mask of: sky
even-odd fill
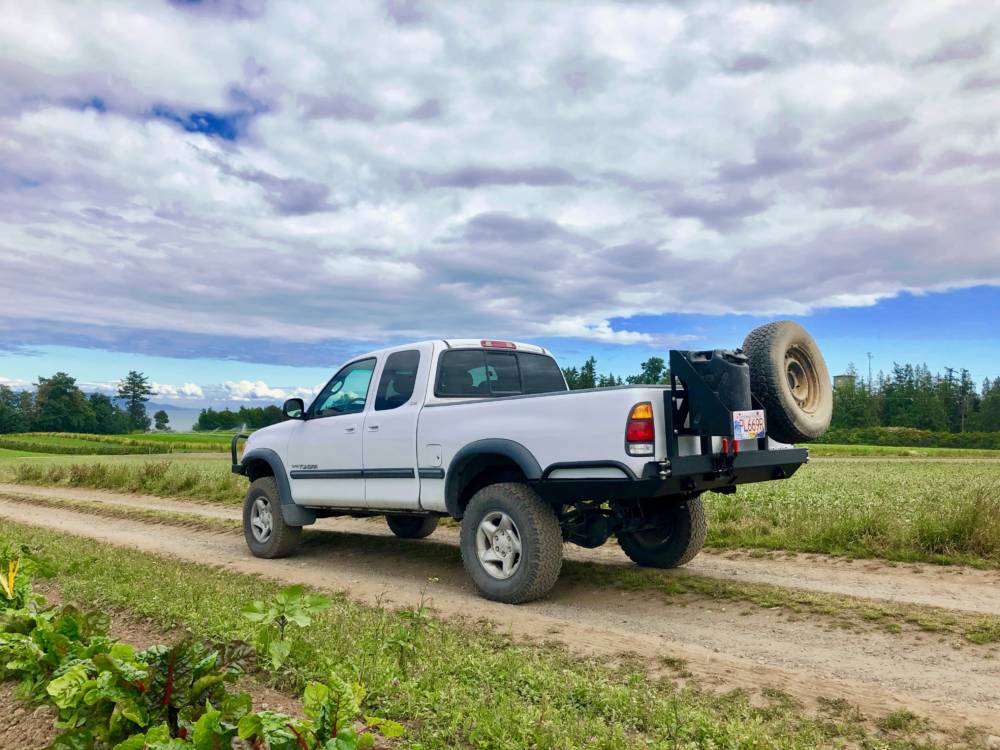
[[[751,328],[772,319],[795,318],[815,335],[833,370],[889,370],[894,361],[926,362],[933,370],[966,366],[977,379],[1000,376],[1000,10],[986,2],[447,2],[268,3],[261,0],[60,3],[0,1],[0,383],[21,388],[62,369],[88,389],[107,390],[131,368],[151,377],[160,402],[191,406],[257,404],[312,393],[347,357],[382,346],[429,338],[489,337],[542,343],[568,365],[596,356],[599,370],[627,374],[670,348],[736,347]]]

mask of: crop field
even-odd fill
[[[1000,463],[982,451],[914,456],[826,445],[791,480],[741,487],[735,495],[706,494],[710,549],[681,571],[648,571],[629,564],[613,541],[596,551],[567,546],[562,580],[548,600],[515,608],[485,601],[473,594],[462,572],[454,524],[444,524],[426,541],[389,538],[380,519],[328,519],[307,530],[301,552],[287,560],[260,560],[247,555],[241,532],[241,505],[247,481],[229,471],[228,436],[211,436],[210,450],[118,455],[39,453],[0,449],[0,564],[24,545],[46,562],[48,579],[33,573],[40,592],[81,608],[109,612],[111,635],[144,624],[143,644],[210,641],[221,654],[234,640],[247,645],[236,676],[225,677],[216,700],[232,702],[245,690],[245,708],[210,715],[218,737],[270,732],[271,748],[303,748],[287,727],[295,727],[309,743],[328,729],[313,717],[322,696],[350,696],[353,747],[407,748],[500,747],[581,748],[735,747],[979,748],[1000,732]],[[50,672],[30,674],[35,695],[52,715],[68,716],[78,705]],[[158,652],[115,646],[133,668],[155,674]],[[118,445],[85,437],[35,436],[43,446]],[[151,710],[131,731],[147,733],[147,746],[154,747],[160,713]],[[286,605],[300,623],[276,628],[272,614]],[[49,721],[41,724],[39,749],[56,737]],[[20,734],[0,723],[0,744]],[[98,659],[93,680],[109,666]]]
[[[135,435],[100,435],[69,433],[16,433],[0,436],[0,448],[38,454],[83,455],[107,455],[152,454],[184,452],[220,452],[228,450],[231,435],[186,433],[155,433]]]
[[[927,447],[907,447],[872,445],[848,445],[816,443],[808,445],[812,457],[867,457],[871,458],[886,457],[913,458],[962,458],[969,459],[990,458],[1000,460],[1000,450],[982,449]]]

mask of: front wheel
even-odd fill
[[[654,528],[633,532],[618,533],[618,544],[630,559],[643,567],[668,568],[682,566],[694,558],[704,546],[707,529],[707,520],[703,504],[698,496],[672,506],[657,517],[657,524]]]
[[[463,516],[460,537],[460,549],[464,565],[478,590],[487,599],[514,604],[534,600],[548,593],[559,576],[562,559],[562,536],[559,522],[552,507],[544,502],[533,489],[521,483],[497,483],[479,490],[472,498]]]
[[[243,524],[245,539],[250,550],[255,556],[265,558],[277,558],[289,556],[300,543],[302,530],[301,526],[291,526],[285,523],[281,509],[280,496],[276,481],[273,477],[263,477],[252,482],[245,499],[243,513]]]

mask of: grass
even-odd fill
[[[139,433],[123,435],[104,435],[80,433],[39,432],[0,435],[0,445],[9,444],[14,447],[46,453],[81,454],[105,454],[110,455],[140,453],[190,452],[223,452],[228,450],[232,435],[212,433],[208,434],[190,433]]]
[[[228,461],[212,459],[187,459],[160,457],[154,460],[136,460],[93,460],[87,461],[41,460],[32,459],[0,463],[0,481],[34,485],[79,487],[172,497],[190,498],[210,502],[241,504],[246,492],[246,479],[230,472]]]
[[[7,459],[30,457],[34,457],[46,455],[42,453],[33,451],[18,450],[0,447],[0,461]]]
[[[1000,450],[982,449],[884,446],[878,445],[847,445],[815,443],[807,446],[810,451],[810,455],[814,457],[891,457],[914,458],[977,458],[1000,459]]]
[[[708,545],[719,548],[743,547],[777,549],[883,559],[969,565],[991,568],[1000,567],[1000,462],[895,461],[888,459],[859,462],[819,462],[807,465],[788,480],[743,486],[733,495],[706,494],[704,498],[709,518]]]
[[[744,693],[716,695],[651,677],[630,659],[616,666],[606,661],[574,657],[558,647],[518,642],[482,622],[437,621],[424,611],[400,612],[361,605],[341,596],[310,627],[292,630],[291,670],[275,680],[295,684],[332,670],[367,687],[365,711],[406,721],[410,746],[430,750],[459,747],[606,748],[806,748],[856,746],[893,748],[938,746],[914,732],[913,722],[885,719],[885,728],[870,724],[858,714],[836,720],[806,715],[790,701],[776,700],[759,707]],[[65,598],[92,606],[122,607],[166,627],[183,624],[202,637],[252,639],[253,633],[240,611],[246,602],[271,597],[276,586],[261,578],[108,546],[96,548],[92,541],[0,520],[0,540],[30,544],[58,563],[56,578]],[[962,740],[949,736],[949,747]]]
[[[144,443],[138,441],[118,442],[103,440],[92,440],[82,436],[75,436],[23,433],[0,435],[0,446],[15,450],[21,450],[44,453],[79,455],[97,454],[112,455],[146,453],[165,453],[170,451],[170,447],[164,444]]]
[[[904,628],[953,635],[975,644],[1000,643],[1000,618],[927,606],[888,603],[843,595],[807,591],[772,585],[730,581],[702,576],[568,560],[563,563],[563,577],[590,585],[614,587],[623,590],[655,593],[667,603],[687,604],[692,597],[743,602],[767,609],[780,608],[790,613],[824,617],[837,627],[856,628],[873,625],[891,633],[901,633]],[[108,517],[239,534],[243,531],[240,522],[180,512],[117,505],[91,501],[0,493],[0,497],[31,505],[66,509]],[[458,550],[451,545],[393,539],[389,541],[409,558],[460,563]],[[387,544],[384,538],[307,529],[306,534],[311,538],[335,536],[336,544],[347,551],[353,548],[360,552],[374,544]]]

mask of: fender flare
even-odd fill
[[[281,459],[275,451],[267,448],[255,448],[245,453],[242,458],[242,466],[246,475],[246,467],[249,461],[263,461],[269,465],[273,473],[278,487],[281,513],[285,523],[291,526],[303,526],[315,523],[317,515],[315,510],[296,505],[293,500],[288,476]]]
[[[445,480],[445,500],[447,513],[455,518],[461,518],[463,512],[459,506],[459,496],[461,489],[459,485],[459,475],[466,464],[477,456],[486,455],[501,455],[513,461],[521,470],[528,481],[534,482],[542,479],[542,468],[530,450],[516,441],[499,438],[489,438],[475,441],[466,445],[455,453],[449,464]]]

